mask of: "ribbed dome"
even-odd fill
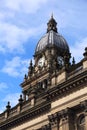
[[[63,36],[60,35],[57,31],[57,24],[54,18],[53,19],[53,15],[52,14],[51,18],[47,24],[47,32],[39,41],[36,47],[35,52],[36,53],[43,51],[46,47],[52,47],[56,46],[60,51],[60,48],[62,53],[64,51],[69,52],[69,47],[66,41],[63,37]]]
[[[47,47],[50,47],[55,46],[59,48],[60,49],[65,50],[63,51],[68,51],[69,53],[69,48],[67,43],[65,39],[62,37],[64,36],[62,36],[58,33],[57,33],[52,30],[50,31],[44,36],[40,39],[36,47],[35,53],[36,51],[36,53],[41,51]]]

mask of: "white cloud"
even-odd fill
[[[48,11],[50,14],[53,10],[54,14],[54,17],[55,15],[59,24],[59,28],[65,28],[67,29],[65,31],[69,30],[68,32],[72,34],[73,32],[66,28],[74,28],[75,32],[77,32],[76,29],[80,28],[79,33],[83,28],[87,29],[86,25],[87,21],[86,19],[84,20],[87,16],[86,10],[86,6],[85,2],[77,1],[74,0],[74,3],[73,1],[65,0],[61,5],[61,2],[56,0],[52,0],[50,3],[49,0],[14,0],[2,0],[4,1],[0,1],[0,52],[5,53],[11,52],[12,53],[16,52],[21,53],[23,53],[25,49],[24,46],[27,41],[30,37],[30,36],[34,36],[40,33],[40,30],[43,31],[43,30],[40,25],[44,23],[41,23],[40,18],[44,20],[48,15]],[[31,27],[31,23],[33,22],[33,23],[37,23],[37,27],[32,25],[34,28]],[[84,6],[77,6],[78,4],[83,5]],[[31,12],[32,13],[34,13],[34,15],[32,14],[32,18],[31,16]],[[44,10],[41,9],[45,8],[44,9]],[[67,7],[67,11],[66,9]],[[40,13],[41,11],[41,15]],[[42,16],[43,14],[43,18]],[[80,22],[79,20],[80,18]],[[77,34],[79,34],[78,32]],[[37,21],[39,22],[36,22]]]
[[[15,106],[18,102],[18,100],[20,97],[20,93],[13,93],[15,94],[10,94],[6,95],[6,97],[2,100],[7,106],[7,102],[10,101],[11,107]]]
[[[8,85],[6,83],[2,82],[0,84],[0,92],[4,92],[4,90],[8,88]]]
[[[3,20],[4,18],[4,14],[0,12],[0,20]]]
[[[74,56],[77,63],[79,61],[84,57],[82,57],[84,52],[85,52],[85,47],[87,47],[87,37],[81,40],[82,41],[76,42],[73,46],[72,45],[70,49],[71,49],[72,56]]]
[[[22,76],[23,77],[25,73],[29,72],[28,71],[29,59],[24,59],[24,60],[19,57],[15,57],[10,61],[6,61],[6,62],[3,68],[2,67],[2,72],[6,73],[10,76],[16,77],[20,76],[21,77]]]
[[[3,106],[1,107],[0,108],[0,113],[2,113],[7,109],[5,108],[7,107]]]
[[[49,5],[47,9],[45,14],[49,15],[48,14],[48,9],[49,11],[50,16],[51,14],[52,10],[55,18],[56,16],[56,19],[58,23],[58,28],[64,29],[62,28],[64,28],[67,33],[67,28],[69,28],[71,32],[70,32],[72,35],[72,29],[73,27],[75,32],[76,30],[76,32],[82,30],[83,32],[83,28],[87,30],[87,26],[86,25],[87,21],[86,16],[87,18],[87,2],[83,0],[84,1],[78,0],[64,0],[63,2],[59,0],[53,0],[47,4],[49,4]],[[80,33],[82,32],[77,32]]]
[[[1,108],[0,112],[1,114],[4,110],[5,109]]]
[[[22,38],[22,32],[23,34],[22,30],[21,30],[15,26],[10,24],[2,23],[0,23],[0,29],[1,27],[0,35],[1,39],[0,40],[0,48],[2,48],[2,50],[7,51],[5,50],[9,51],[7,50],[11,51],[19,49],[19,52],[21,50],[22,52],[22,44],[20,47],[20,42],[19,41],[21,36]]]
[[[24,52],[24,45],[25,43],[31,35],[35,35],[38,29],[36,27],[35,29],[33,28],[27,29],[21,28],[15,25],[13,25],[6,23],[0,23],[0,51],[4,53],[7,52],[13,52],[11,53],[16,52],[20,52],[18,53]]]
[[[15,104],[16,106],[20,97],[20,93],[10,93],[8,94],[2,99],[0,99],[1,102],[0,107],[0,113],[1,113],[6,110],[6,107],[9,100],[11,107],[11,108],[15,106]]]
[[[5,47],[4,49],[3,45],[0,45],[0,52],[5,53]]]
[[[29,20],[29,16],[28,13],[32,13],[37,11],[40,7],[41,9],[41,5],[46,3],[48,1],[46,0],[24,0],[26,1],[22,0],[2,0],[4,1],[0,1],[0,52],[5,53],[10,53],[8,52],[15,53],[13,52],[23,53],[25,49],[24,46],[24,45],[31,36],[36,35],[37,35],[37,32],[41,32],[37,30],[39,30],[39,27],[33,27],[35,28],[30,27],[29,23],[27,24],[26,25],[28,18]],[[31,21],[30,19],[29,22]]]
[[[78,37],[79,37],[79,39],[83,38],[84,34],[84,31],[86,35],[87,29],[87,25],[86,27],[87,19],[87,2],[84,1],[86,0],[81,1],[77,0],[64,0],[63,2],[59,0],[10,0],[0,0],[0,52],[5,53],[23,53],[25,49],[25,44],[30,37],[34,35],[34,37],[45,31],[42,26],[47,24],[44,22],[48,22],[49,18],[48,18],[51,14],[53,10],[54,16],[54,17],[58,23],[58,30],[59,28],[66,30],[63,32],[67,32],[67,36],[70,33],[72,37],[77,35],[79,36],[74,38],[74,40],[78,41]],[[16,77],[24,76],[24,74],[28,72],[28,67],[29,59],[23,59],[19,57],[14,57],[13,59],[9,60],[6,61],[2,69],[2,72],[11,76]],[[72,56],[74,56],[77,62],[78,61],[82,58],[82,55],[84,51],[84,49],[87,45],[87,38],[85,38],[81,41],[77,42],[71,46],[71,50]],[[13,106],[18,103],[17,102],[20,94],[14,92],[14,94],[9,94],[3,99],[1,99],[1,106],[4,102],[5,105],[9,101],[11,101],[11,105]],[[3,90],[8,88],[8,87],[4,82],[0,82],[0,91],[4,91]],[[2,109],[0,111],[4,110],[2,106],[0,109]],[[83,36],[80,37],[80,36],[83,32]],[[11,78],[10,76],[10,80],[11,82]],[[72,42],[72,38],[71,37],[71,40]],[[15,83],[16,85],[16,80]]]
[[[21,12],[29,13],[33,13],[37,11],[41,6],[41,5],[46,3],[48,1],[46,0],[24,0],[26,1],[22,0],[14,0],[16,1],[12,0],[3,0],[3,2],[0,2],[1,3],[2,3],[4,7],[14,11]]]

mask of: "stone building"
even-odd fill
[[[61,36],[57,30],[57,24],[55,20],[52,16],[48,23],[47,24],[47,32],[39,41],[36,47],[34,55],[34,62],[35,60],[34,66],[31,60],[30,65],[28,69],[28,73],[29,74],[25,75],[23,83],[21,83],[22,91],[22,95],[20,95],[19,102],[15,107],[11,108],[10,103],[7,104],[6,109],[3,113],[0,114],[0,130],[87,130],[87,46],[83,54],[84,58],[78,63],[76,65],[74,58],[73,59],[71,64],[70,61],[71,56],[70,52],[69,47],[66,40]]]

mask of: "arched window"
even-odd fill
[[[78,128],[78,130],[86,130],[85,127],[85,119],[84,115],[83,115],[79,117]]]
[[[46,78],[43,82],[43,84],[42,88],[45,89],[47,88],[47,80]]]

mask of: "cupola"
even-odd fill
[[[43,36],[41,38],[37,44],[35,51],[35,54],[41,53],[43,51],[48,47],[50,48],[51,47],[57,47],[58,50],[61,50],[61,54],[63,52],[68,52],[69,54],[69,47],[66,40],[65,39],[62,35],[58,33],[57,28],[57,23],[55,19],[54,20],[53,16],[52,14],[51,18],[47,24],[47,33]]]

